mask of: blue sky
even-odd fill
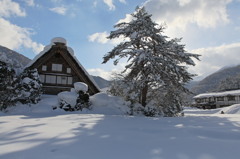
[[[113,26],[120,20],[127,21],[131,19],[130,15],[135,9],[137,5],[144,5],[149,13],[153,15],[153,20],[160,24],[165,23],[167,27],[164,33],[171,38],[183,38],[182,43],[186,45],[187,51],[201,55],[201,61],[196,61],[196,66],[189,68],[189,72],[198,74],[201,78],[212,73],[225,66],[240,64],[240,0],[0,0],[0,44],[16,51],[32,59],[42,50],[44,46],[50,44],[51,39],[55,37],[64,37],[67,41],[69,46],[75,51],[75,55],[90,74],[99,75],[105,78],[110,78],[111,72],[121,70],[125,64],[123,60],[118,66],[113,66],[111,62],[105,64],[101,64],[103,56],[115,46],[119,40],[111,41],[105,39],[109,32],[114,30]]]

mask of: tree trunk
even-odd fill
[[[141,103],[144,108],[146,106],[146,102],[147,98],[148,86],[146,82],[145,85],[143,89],[142,90],[141,97],[142,95]]]

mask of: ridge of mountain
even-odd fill
[[[12,66],[13,64],[13,67],[18,68],[26,66],[31,60],[23,55],[6,47],[0,45],[0,56],[2,57],[1,60],[5,60],[4,59],[5,56],[8,60],[8,64],[9,62]]]
[[[237,77],[235,76],[240,75],[240,65],[236,65],[238,66],[226,67],[222,68],[214,73],[206,77],[202,80],[193,84],[191,88],[190,87],[190,91],[194,93],[194,94],[198,94],[202,93],[211,92],[217,89],[217,88],[221,81],[228,79],[226,78]]]
[[[102,89],[110,86],[111,81],[105,79],[99,76],[95,76],[91,75],[95,81],[98,85],[100,89]]]

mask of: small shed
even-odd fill
[[[27,66],[32,69],[35,68],[37,69],[40,76],[40,79],[43,85],[43,90],[45,94],[51,94],[55,95],[63,91],[70,91],[70,90],[75,82],[85,82],[88,86],[88,92],[92,95],[101,91],[91,76],[87,72],[74,55],[73,49],[67,46],[67,41],[63,38],[58,37],[51,40],[51,44],[46,46],[43,51],[38,54]]]

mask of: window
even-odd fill
[[[71,73],[71,68],[67,68],[67,73]]]
[[[228,97],[228,101],[235,101],[235,96],[228,96],[227,99]]]
[[[67,77],[63,76],[57,76],[57,84],[66,84],[67,82]]]
[[[215,98],[214,97],[210,97],[209,100],[211,102],[215,102]]]
[[[224,101],[224,97],[217,97],[217,101]]]
[[[45,81],[45,75],[40,74],[40,80],[43,84]]]
[[[195,100],[197,103],[201,103],[201,99],[197,99]]]
[[[55,84],[56,82],[56,76],[50,75],[46,75],[46,83]]]
[[[209,102],[209,98],[204,98],[204,100],[203,98],[204,102]]]
[[[46,65],[42,65],[42,71],[47,71],[47,66]]]
[[[57,71],[61,72],[62,70],[62,64],[52,64],[52,71]]]
[[[73,78],[72,77],[68,77],[68,81],[67,84],[71,85],[73,81]]]
[[[62,79],[62,84],[66,84],[67,82],[67,77],[63,76]]]
[[[57,76],[57,84],[62,84],[61,76]]]

